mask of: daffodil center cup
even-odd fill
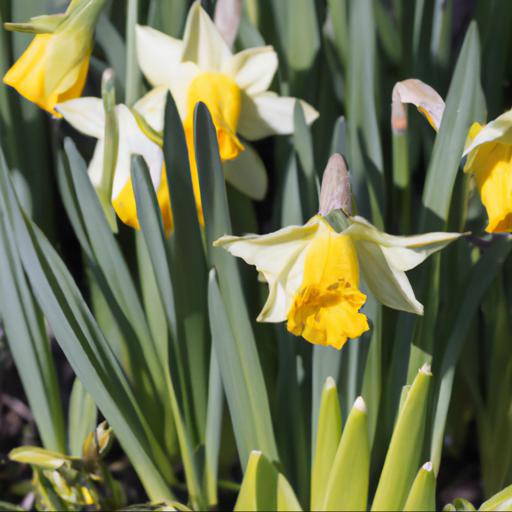
[[[221,160],[230,160],[236,158],[244,148],[236,135],[241,108],[241,92],[235,81],[228,75],[216,72],[204,72],[194,77],[189,86],[187,97],[187,117],[185,123],[187,128],[191,131],[195,107],[198,102],[203,102],[209,109],[216,129]]]

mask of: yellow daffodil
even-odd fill
[[[81,96],[85,83],[93,41],[93,32],[98,17],[106,0],[72,0],[65,14],[35,17],[27,23],[18,24],[10,23],[5,24],[6,28],[11,30],[35,33],[35,37],[22,55],[4,76],[3,81],[17,90],[21,95],[54,115],[59,115],[54,108],[57,103]]]
[[[161,147],[146,136],[139,126],[132,112],[124,105],[116,105],[116,112],[118,123],[118,151],[113,180],[112,193],[112,204],[119,218],[126,224],[138,229],[139,227],[130,173],[131,155],[142,155],[148,167],[162,213],[165,229],[168,233],[172,227],[172,220],[166,175],[163,171],[163,153]],[[85,134],[98,139],[88,170],[92,183],[97,187],[101,186],[104,169],[103,160],[104,152],[105,118],[103,103],[100,98],[86,97],[63,102],[57,106],[59,113],[75,128]]]
[[[294,334],[302,336],[311,343],[331,346],[340,349],[348,338],[357,338],[368,329],[367,317],[360,310],[367,298],[359,289],[360,273],[368,288],[381,303],[392,308],[423,315],[423,307],[416,298],[405,272],[417,266],[433,253],[459,237],[459,233],[432,233],[406,237],[394,236],[381,232],[361,217],[347,217],[339,209],[336,214],[341,216],[346,227],[339,232],[335,231],[326,217],[317,214],[303,226],[290,226],[268,235],[224,236],[217,240],[213,245],[225,248],[232,254],[255,266],[269,285],[269,296],[257,320],[264,322],[276,322],[287,321],[287,329]]]
[[[512,109],[483,126],[475,122],[469,130],[467,142],[462,156],[467,158],[464,168],[464,172],[470,172],[474,174],[481,200],[487,211],[488,219],[487,232],[512,232]],[[400,129],[405,115],[400,108],[402,103],[413,103],[425,116],[436,131],[439,129],[444,111],[444,102],[434,89],[415,78],[396,83],[393,92],[393,110],[392,123],[395,130]]]
[[[483,126],[475,122],[469,131],[468,143],[463,155],[468,157],[463,171],[474,173],[476,184],[480,194],[481,200],[487,211],[488,217],[488,224],[485,231],[492,232],[512,232],[512,109]]]
[[[175,39],[147,26],[138,26],[136,33],[137,51],[139,64],[145,76],[154,88],[134,106],[157,132],[162,131],[165,96],[169,89],[175,99],[186,133],[196,202],[200,205],[199,185],[193,143],[193,117],[196,104],[201,101],[207,105],[217,131],[220,155],[223,162],[227,181],[251,198],[262,199],[266,193],[267,181],[265,169],[257,154],[246,141],[258,139],[274,134],[288,134],[293,132],[293,112],[296,98],[278,96],[268,90],[277,69],[278,62],[276,53],[271,46],[252,48],[233,54],[212,21],[199,3],[195,1],[188,14],[183,40]],[[313,122],[319,114],[305,102],[301,102],[308,123]]]

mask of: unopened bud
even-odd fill
[[[326,216],[331,210],[339,209],[343,210],[347,215],[351,215],[352,209],[352,202],[350,181],[347,163],[341,154],[335,153],[330,158],[328,162],[323,175],[320,196],[320,207],[319,212],[322,216]]]
[[[225,41],[230,48],[232,48],[237,35],[240,22],[242,5],[242,0],[217,0],[214,15],[214,23]]]

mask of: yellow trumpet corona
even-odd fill
[[[61,116],[54,108],[57,104],[80,96],[85,84],[92,49],[93,31],[98,16],[106,0],[73,0],[65,14],[32,18],[29,23],[15,24],[6,24],[6,28],[17,31],[31,32],[36,34],[34,38],[25,51],[4,76],[3,81],[14,88],[27,99],[56,116]]]

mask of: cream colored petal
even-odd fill
[[[146,26],[136,25],[136,47],[138,62],[143,73],[150,83],[154,86],[169,85],[172,80],[174,68],[179,64],[183,50],[183,42],[150,27]]]
[[[397,270],[402,271],[406,271],[415,267],[424,261],[427,257],[443,248],[453,241],[463,235],[459,233],[439,232],[435,232],[412,236],[394,236],[380,231],[361,217],[356,216],[350,218],[351,226],[344,232],[350,235],[354,239],[367,241],[380,246],[383,253],[391,266]]]
[[[289,134],[294,132],[294,123],[293,116],[295,103],[298,99],[290,97],[281,97],[272,92],[265,92],[252,97],[246,94],[242,94],[242,107],[239,121],[238,130],[243,136],[249,140],[257,140],[273,134]],[[310,124],[316,120],[319,114],[314,108],[302,100],[299,100],[304,110],[306,122]]]
[[[240,153],[238,157],[232,160],[224,161],[223,166],[226,180],[239,191],[253,199],[258,200],[262,200],[266,195],[268,184],[267,172],[258,154],[249,144],[245,143],[245,150]]]
[[[137,101],[134,105],[134,109],[141,114],[153,129],[159,132],[163,131],[166,95],[169,90],[166,86],[161,86],[153,89]]]
[[[170,91],[176,104],[179,113],[182,120],[184,120],[186,115],[187,99],[188,88],[191,81],[200,71],[195,64],[189,62],[179,64],[175,69],[173,76],[168,85],[157,87],[153,89],[135,103],[134,107],[156,131],[161,132],[163,131],[166,94]]]
[[[416,79],[407,79],[396,83],[393,89],[392,96],[392,127],[395,132],[403,132],[407,127],[407,116],[404,104],[412,104],[416,106],[420,112],[424,115],[435,130],[439,130],[445,106],[444,102],[440,95],[431,87],[420,80]]]
[[[292,303],[294,295],[302,283],[305,253],[309,243],[319,229],[327,229],[324,224],[314,218],[304,226],[290,226],[267,235],[248,235],[240,237],[230,236],[223,236],[213,244],[218,247],[223,247],[235,256],[240,257],[249,264],[255,265],[257,270],[264,276],[269,285],[269,296],[259,316],[257,321],[274,322],[284,321]]]
[[[500,142],[504,144],[512,145],[512,109],[499,116],[494,120],[490,122],[481,129],[469,145],[465,149],[463,155],[464,156],[468,155],[472,150],[485,143],[492,142]]]
[[[186,23],[183,41],[183,52],[181,58],[182,62],[191,61],[198,65],[202,71],[222,71],[223,63],[228,61],[231,57],[232,53],[208,15],[202,8],[199,1],[196,1],[190,9]]]
[[[79,131],[87,135],[101,140],[104,136],[105,117],[102,99],[94,97],[84,97],[82,98],[74,99],[58,104],[55,108],[63,116],[66,121]]]
[[[272,46],[266,46],[257,48],[249,48],[234,55],[230,60],[225,63],[224,72],[232,76],[235,80],[238,86],[251,96],[264,92],[269,88],[278,66],[278,57]]]
[[[103,166],[104,144],[103,140],[98,140],[91,160],[88,167],[88,174],[92,183],[95,188],[100,186],[103,174]]]
[[[361,271],[368,287],[377,300],[383,304],[391,308],[421,315],[423,314],[423,306],[417,299],[405,273],[404,272],[392,267],[382,250],[381,246],[365,240],[356,240],[355,244]]]
[[[117,105],[116,110],[118,119],[119,133],[119,148],[114,177],[112,197],[114,199],[119,194],[130,177],[131,159],[131,155],[141,155],[148,166],[153,185],[158,190],[162,174],[163,156],[162,149],[143,134],[129,109],[124,105]]]

